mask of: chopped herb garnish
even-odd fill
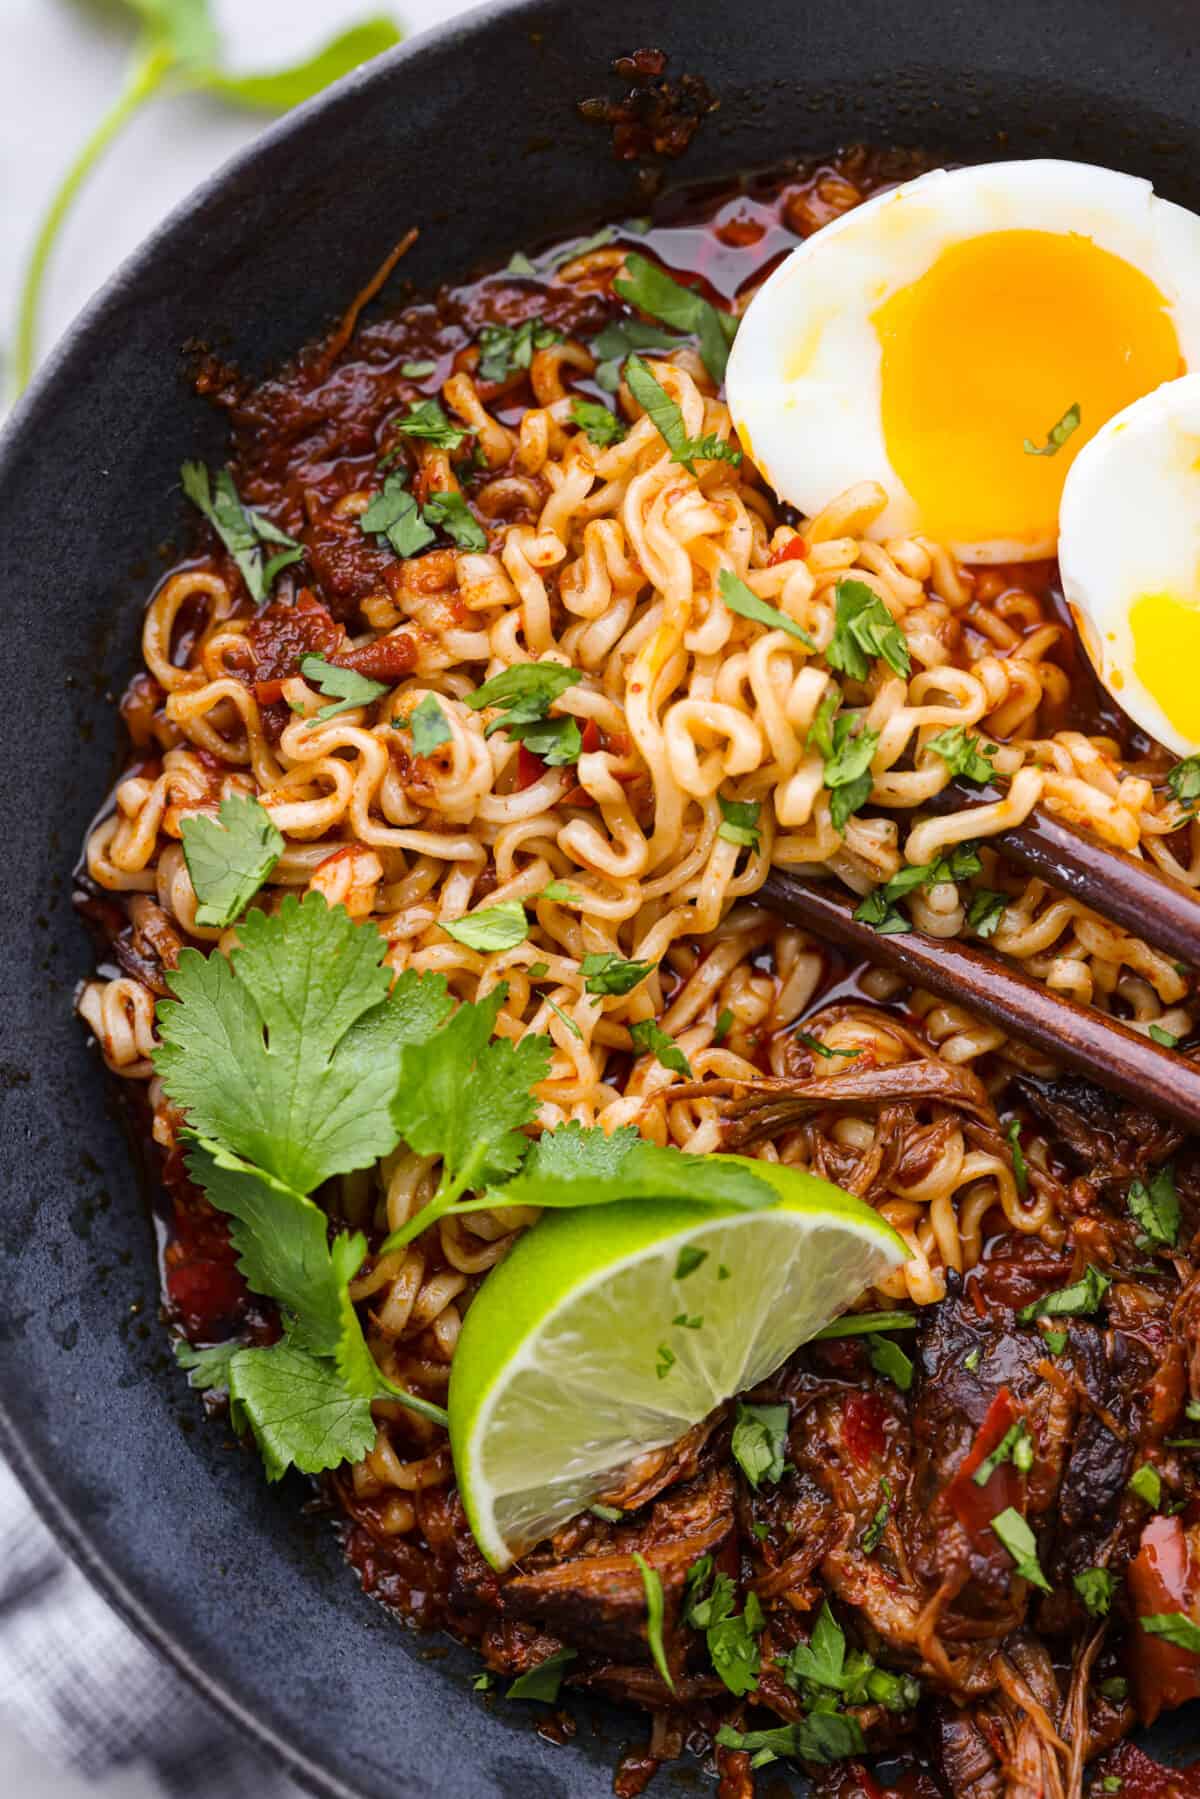
[[[181,468],[181,484],[186,497],[202,512],[236,563],[254,600],[261,603],[267,599],[278,573],[304,556],[304,548],[262,515],[242,505],[229,467],[221,468],[211,486],[207,467],[198,461],[186,461]],[[279,553],[268,558],[263,554],[266,545],[283,546]]]
[[[584,1035],[578,1024],[554,1001],[547,997],[546,1002],[549,1008],[572,1035],[581,1041]]]
[[[814,1712],[797,1723],[744,1733],[726,1724],[717,1731],[715,1742],[721,1746],[752,1754],[752,1768],[769,1764],[765,1758],[772,1760],[784,1756],[821,1765],[827,1765],[865,1752],[866,1742],[861,1727],[855,1718],[836,1712]]]
[[[387,684],[368,679],[354,670],[335,665],[318,655],[307,655],[301,660],[300,671],[305,680],[316,687],[323,695],[333,697],[336,703],[320,708],[309,727],[352,709],[367,705],[389,692]]]
[[[269,876],[284,848],[284,839],[258,798],[238,793],[221,801],[216,819],[201,813],[186,815],[181,822],[180,829],[187,870],[198,901],[196,919],[201,926],[222,929],[239,916]]]
[[[693,1078],[691,1066],[683,1052],[669,1035],[652,1018],[630,1024],[630,1034],[637,1049],[644,1053],[652,1054],[664,1068],[682,1075],[689,1080]]]
[[[1041,1569],[1038,1559],[1036,1539],[1026,1520],[1010,1506],[990,1521],[990,1527],[1015,1562],[1017,1575],[1044,1591],[1052,1591],[1051,1586]]]
[[[830,806],[831,821],[836,830],[843,832],[850,817],[857,813],[868,800],[873,784],[870,765],[879,742],[879,732],[864,727],[861,714],[849,712],[840,714],[832,720],[832,730],[828,732],[829,750],[825,756],[824,783],[831,793]]]
[[[1057,1355],[1062,1353],[1069,1339],[1067,1332],[1047,1330],[1042,1333],[1042,1341],[1051,1354]]]
[[[549,972],[549,964],[542,959],[531,964],[527,967],[526,972],[529,978],[535,980],[545,977]]]
[[[1136,1470],[1127,1483],[1128,1489],[1150,1507],[1157,1510],[1161,1504],[1162,1494],[1162,1486],[1161,1477],[1157,1469],[1150,1463],[1144,1463]]]
[[[968,929],[982,939],[987,939],[995,934],[1009,902],[1009,895],[996,890],[977,889],[971,894],[966,921]]]
[[[979,1368],[981,1357],[981,1349],[976,1345],[964,1358],[963,1365],[969,1372],[975,1372]]]
[[[557,903],[569,903],[575,901],[577,897],[573,891],[566,883],[559,880],[552,880],[542,889],[537,898]]]
[[[975,1484],[981,1487],[985,1486],[997,1468],[1006,1461],[1011,1461],[1018,1471],[1028,1473],[1033,1464],[1033,1443],[1024,1419],[1020,1419],[1008,1430],[992,1452],[979,1464],[972,1477]]]
[[[406,486],[406,475],[394,472],[386,477],[382,488],[359,516],[359,526],[364,535],[382,538],[400,558],[409,558],[418,554],[435,541],[436,533],[422,516],[415,498]]]
[[[713,1041],[714,1045],[722,1042],[728,1034],[735,1021],[734,1015],[731,1009],[725,1007],[719,1014],[715,1024]]]
[[[655,1368],[656,1375],[660,1380],[665,1378],[675,1364],[676,1358],[670,1347],[664,1344],[660,1344],[657,1349],[657,1358]]]
[[[681,408],[651,372],[649,367],[639,356],[630,356],[626,372],[626,380],[632,395],[648,416],[671,452],[672,459],[694,476],[696,460],[723,460],[736,466],[742,459],[742,452],[712,433],[697,439],[687,433]]]
[[[829,666],[860,682],[868,680],[872,660],[883,658],[897,675],[907,678],[911,672],[911,659],[903,632],[877,594],[866,583],[852,579],[842,579],[837,584],[834,634],[825,653]]]
[[[686,1244],[679,1250],[673,1278],[677,1280],[683,1280],[698,1269],[708,1257],[709,1252]]]
[[[490,1690],[494,1683],[494,1678],[491,1673],[486,1671],[476,1676],[472,1683],[473,1690],[479,1692],[485,1692]]]
[[[946,729],[928,740],[925,747],[936,753],[946,764],[951,775],[960,777],[977,784],[985,784],[994,777],[995,771],[989,758],[996,756],[998,746],[990,744],[981,749],[981,739],[961,725]]]
[[[401,363],[400,372],[404,378],[417,380],[425,378],[434,372],[437,366],[436,362],[429,360],[420,360]]]
[[[577,761],[582,749],[582,737],[574,716],[549,717],[549,706],[564,692],[583,678],[580,671],[552,662],[517,664],[501,672],[465,698],[465,703],[475,711],[491,706],[502,710],[503,715],[489,722],[485,729],[485,738],[503,729],[512,741],[522,742],[549,766],[561,766]]]
[[[857,1058],[861,1053],[859,1049],[848,1050],[829,1047],[807,1032],[797,1028],[794,1032],[795,1037],[814,1053],[827,1060],[837,1057],[851,1059]]]
[[[798,1691],[815,1716],[829,1708],[831,1692],[839,1697],[831,1703],[858,1705],[874,1702],[896,1712],[910,1709],[920,1698],[920,1685],[914,1678],[877,1667],[870,1656],[860,1651],[848,1655],[845,1636],[829,1608],[828,1601],[824,1601],[808,1642],[797,1643],[780,1667],[789,1685]]]
[[[594,374],[598,385],[607,392],[616,392],[619,386],[622,366],[629,355],[636,351],[651,349],[677,350],[683,346],[684,340],[675,334],[635,319],[619,319],[609,322],[592,342],[591,348],[599,363]]]
[[[761,1481],[778,1482],[784,1471],[790,1415],[788,1404],[753,1405],[738,1401],[736,1411],[736,1420],[731,1441],[731,1452],[752,1487],[757,1490]]]
[[[588,1509],[590,1513],[602,1521],[608,1523],[613,1524],[621,1522],[625,1515],[623,1509],[594,1502]]]
[[[1200,1626],[1186,1614],[1176,1612],[1144,1616],[1139,1620],[1143,1630],[1193,1654],[1200,1655]]]
[[[451,740],[452,730],[435,695],[427,693],[410,715],[407,722],[411,733],[414,754],[421,757],[428,756],[443,744]]]
[[[1195,807],[1200,800],[1200,753],[1184,758],[1176,763],[1166,776],[1166,786],[1172,798],[1182,807]],[[1186,966],[1179,971],[1186,974]]]
[[[667,1662],[663,1640],[664,1598],[662,1582],[659,1574],[640,1553],[635,1551],[632,1557],[642,1576],[647,1608],[646,1635],[653,1662],[668,1688],[674,1693],[675,1685]]]
[[[718,837],[733,844],[759,851],[761,846],[758,822],[761,810],[761,802],[738,802],[718,793],[717,797],[722,820],[717,832]]]
[[[1129,1682],[1123,1677],[1112,1677],[1101,1682],[1098,1689],[1102,1696],[1114,1702],[1122,1702],[1128,1697]]]
[[[435,447],[450,450],[459,448],[470,433],[466,428],[452,424],[438,401],[428,399],[413,405],[405,416],[394,421],[397,429],[405,435],[428,442]]]
[[[938,856],[934,862],[907,866],[867,895],[853,913],[855,920],[870,925],[880,934],[899,934],[911,929],[909,922],[895,907],[896,900],[919,888],[926,889],[942,883],[957,883],[979,873],[982,867],[975,844],[967,841]]]
[[[483,326],[479,335],[480,356],[477,371],[483,381],[491,383],[504,381],[513,372],[530,369],[533,352],[563,341],[563,332],[544,324],[540,319],[530,319],[517,326],[489,324]]]
[[[698,292],[679,283],[663,270],[635,251],[626,256],[625,276],[614,281],[613,288],[618,295],[643,312],[678,331],[694,335],[698,338],[701,360],[717,385],[723,383],[730,347],[737,330],[738,320],[731,314],[717,309]]]
[[[427,522],[442,529],[458,547],[465,550],[481,552],[487,550],[489,540],[486,532],[471,513],[461,492],[450,490],[442,490],[432,494],[425,505],[423,515]]]
[[[627,961],[610,951],[585,954],[580,966],[586,991],[596,997],[625,995],[650,975],[657,965],[652,962]]]
[[[765,1541],[770,1533],[770,1527],[768,1523],[760,1520],[755,1522],[752,1526],[752,1533],[758,1541]]]
[[[877,1334],[870,1337],[867,1345],[868,1355],[872,1368],[878,1373],[893,1382],[901,1391],[906,1392],[911,1388],[914,1376],[914,1364],[898,1344],[885,1335]]]
[[[509,1699],[519,1699],[553,1703],[557,1700],[566,1669],[577,1656],[577,1651],[570,1648],[561,1648],[541,1663],[517,1677],[508,1688],[505,1697]]]
[[[1090,1263],[1080,1280],[1053,1292],[1019,1310],[1017,1316],[1018,1322],[1027,1323],[1043,1317],[1081,1316],[1090,1315],[1098,1310],[1111,1284],[1111,1279]]]
[[[1029,455],[1048,456],[1055,456],[1077,429],[1081,421],[1081,405],[1077,402],[1072,404],[1049,430],[1046,444],[1039,448],[1030,438],[1026,437],[1023,444],[1024,452]]]
[[[890,1513],[892,1488],[887,1477],[882,1476],[879,1483],[880,1500],[877,1509],[872,1518],[861,1533],[859,1539],[859,1547],[864,1554],[871,1555],[882,1540]]]
[[[1180,1204],[1174,1181],[1172,1164],[1168,1163],[1154,1173],[1147,1184],[1137,1178],[1131,1183],[1127,1197],[1128,1211],[1142,1230],[1144,1242],[1172,1248],[1177,1242],[1180,1224]]]
[[[731,1271],[725,1264],[719,1264],[718,1269],[718,1280],[723,1281],[731,1278]]]
[[[1177,1047],[1180,1040],[1179,1036],[1164,1029],[1156,1024],[1150,1024],[1148,1028],[1148,1034],[1152,1040],[1161,1046],[1169,1049]]]
[[[1009,1148],[1013,1166],[1014,1179],[1018,1194],[1024,1198],[1028,1189],[1028,1171],[1026,1161],[1020,1144],[1021,1122],[1014,1117],[1005,1128],[1004,1136]]]
[[[722,568],[718,577],[718,591],[723,602],[732,612],[772,629],[782,630],[799,640],[809,648],[815,650],[815,643],[806,631],[785,613],[761,599],[731,571]]]
[[[509,899],[495,906],[476,910],[453,922],[442,921],[442,927],[448,935],[467,947],[482,953],[504,951],[515,947],[527,939],[529,927],[525,908],[519,900]]]
[[[747,1596],[744,1611],[741,1615],[723,1617],[711,1624],[706,1631],[706,1641],[713,1668],[731,1693],[742,1697],[756,1689],[761,1657],[758,1639],[765,1623],[760,1602],[752,1591]]]
[[[813,1341],[832,1340],[848,1336],[898,1330],[916,1329],[918,1316],[912,1311],[897,1310],[893,1311],[878,1311],[846,1314],[814,1334]]]
[[[602,403],[577,398],[571,400],[570,414],[572,421],[583,430],[591,443],[598,448],[606,448],[623,440],[627,433],[627,428],[622,420]]]
[[[1119,1584],[1118,1580],[1107,1568],[1092,1566],[1073,1576],[1073,1587],[1090,1615],[1099,1618],[1107,1616],[1111,1608],[1112,1601]]]

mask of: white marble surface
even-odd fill
[[[5,396],[20,281],[39,218],[68,159],[119,90],[132,39],[127,13],[113,0],[0,0],[0,352],[3,356]],[[40,347],[43,354],[108,275],[172,206],[262,127],[263,118],[198,95],[154,100],[107,155],[84,190],[59,242],[46,287]],[[212,0],[233,65],[250,71],[277,66],[305,53],[337,30],[372,13],[389,12],[412,34],[465,9],[465,0],[232,0]],[[0,1794],[6,1799],[159,1799],[156,1784],[145,1769],[135,1767],[95,1785],[49,1766],[39,1750],[0,1725]]]

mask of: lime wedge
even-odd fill
[[[901,1238],[865,1203],[802,1171],[754,1159],[746,1165],[778,1191],[777,1204],[756,1211],[670,1200],[637,1200],[546,1214],[489,1276],[466,1315],[452,1365],[449,1400],[451,1442],[460,1490],[474,1536],[491,1565],[501,1569],[612,1486],[617,1471],[644,1452],[668,1446],[728,1397],[754,1386],[909,1253]]]

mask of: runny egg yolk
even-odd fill
[[[1178,340],[1161,292],[1141,270],[1084,237],[1029,230],[990,232],[949,246],[918,279],[888,298],[872,316],[882,349],[881,408],[886,451],[895,473],[913,496],[925,534],[958,543],[1036,544],[1056,540],[1059,499],[1067,470],[1084,443],[1119,409],[1184,371]],[[1081,423],[1053,455],[1027,453],[1025,439],[1044,449],[1053,428],[1078,403]]]
[[[1140,595],[1129,607],[1129,622],[1133,645],[1135,673],[1150,695],[1158,702],[1174,729],[1193,742],[1200,742],[1200,608],[1200,595],[1193,603],[1167,592]]]

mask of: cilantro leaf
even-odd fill
[[[609,1136],[599,1127],[586,1129],[573,1120],[541,1135],[516,1178],[488,1192],[476,1205],[481,1209],[510,1204],[557,1208],[610,1203],[625,1199],[681,1199],[704,1203],[724,1203],[751,1210],[774,1204],[774,1190],[736,1158],[717,1155],[695,1156],[643,1140],[633,1127],[623,1127]]]
[[[714,1045],[719,1045],[728,1035],[735,1021],[734,1015],[731,1009],[723,1008],[715,1022],[713,1041]]]
[[[748,1596],[743,1614],[724,1618],[710,1626],[706,1633],[706,1641],[713,1668],[730,1692],[737,1696],[743,1696],[756,1690],[761,1661],[761,1653],[758,1639],[764,1624],[760,1603],[752,1591]]]
[[[266,600],[275,578],[283,568],[301,559],[305,552],[302,546],[261,515],[244,507],[238,495],[230,468],[222,468],[211,486],[208,469],[199,461],[187,461],[181,467],[181,482],[185,495],[204,515],[236,563],[254,600],[260,603]],[[265,561],[263,544],[283,545],[284,552]]]
[[[1164,1614],[1153,1614],[1141,1617],[1139,1621],[1143,1630],[1193,1654],[1200,1655],[1200,1625],[1184,1613],[1175,1612]]]
[[[946,764],[951,775],[960,777],[977,784],[985,784],[994,778],[995,770],[989,758],[996,756],[998,746],[988,745],[981,749],[981,739],[961,725],[944,730],[927,741],[925,747],[937,754]]]
[[[1151,1463],[1143,1463],[1133,1474],[1127,1483],[1128,1489],[1152,1509],[1156,1510],[1161,1506],[1162,1492],[1162,1481],[1158,1471]]]
[[[874,658],[883,658],[897,675],[907,678],[911,672],[911,660],[904,634],[881,599],[864,582],[843,578],[837,584],[834,634],[825,654],[830,667],[861,683],[868,679]]]
[[[570,411],[571,419],[586,435],[591,443],[598,448],[606,448],[623,440],[627,434],[627,428],[622,420],[603,404],[574,397],[571,402]]]
[[[718,577],[718,590],[723,603],[732,611],[743,617],[763,625],[772,630],[783,630],[814,651],[817,645],[806,631],[785,613],[760,598],[730,570],[722,569]]]
[[[892,1490],[890,1482],[886,1476],[882,1476],[879,1483],[879,1503],[875,1513],[859,1536],[859,1548],[864,1555],[872,1555],[882,1540],[890,1514]]]
[[[285,1339],[267,1348],[240,1349],[229,1362],[229,1390],[231,1403],[253,1431],[265,1464],[268,1481],[277,1481],[291,1465],[306,1473],[317,1473],[348,1461],[360,1461],[375,1443],[376,1431],[368,1398],[349,1391],[334,1365]]]
[[[1028,436],[1024,440],[1023,446],[1025,454],[1040,456],[1055,456],[1079,426],[1081,419],[1081,410],[1079,402],[1075,402],[1068,408],[1057,422],[1048,431],[1046,444],[1039,449]]]
[[[967,927],[982,939],[989,939],[997,930],[1009,902],[1009,896],[1003,892],[985,889],[978,889],[971,895],[966,918]]]
[[[406,485],[406,477],[400,473],[394,472],[386,476],[382,489],[376,493],[358,519],[359,526],[364,535],[383,537],[397,556],[407,558],[417,555],[435,541],[436,534],[422,516],[416,500]]]
[[[468,947],[483,953],[503,951],[515,947],[527,938],[529,927],[525,908],[519,900],[511,899],[492,907],[479,909],[453,922],[443,921],[442,927],[449,936]]]
[[[470,433],[466,428],[452,424],[439,402],[432,398],[411,405],[408,413],[395,421],[396,428],[406,436],[428,442],[436,448],[455,450],[462,444]]]
[[[975,1485],[982,1487],[986,1485],[997,1468],[1009,1460],[1021,1472],[1029,1472],[1033,1462],[1033,1443],[1025,1421],[1022,1417],[1009,1428],[995,1448],[984,1459],[975,1470],[972,1478]]]
[[[741,802],[729,799],[719,793],[717,797],[722,820],[717,832],[718,837],[733,844],[747,847],[758,853],[761,846],[758,821],[761,810],[761,802]]]
[[[854,1313],[847,1313],[814,1334],[813,1341],[830,1340],[856,1335],[890,1331],[915,1329],[918,1323],[916,1312],[895,1310]]]
[[[1131,1184],[1127,1196],[1128,1210],[1151,1244],[1173,1247],[1177,1242],[1180,1224],[1180,1204],[1174,1181],[1172,1164],[1168,1163],[1153,1173],[1148,1184],[1136,1178]]]
[[[1098,1310],[1111,1284],[1111,1278],[1089,1263],[1081,1280],[1053,1292],[1019,1310],[1016,1315],[1019,1322],[1028,1323],[1042,1317],[1075,1316],[1090,1315]]]
[[[872,1367],[875,1371],[893,1382],[901,1391],[906,1392],[911,1388],[914,1376],[914,1364],[896,1342],[883,1335],[873,1335],[868,1342],[868,1356]]]
[[[785,1756],[820,1765],[829,1765],[839,1760],[865,1753],[866,1741],[861,1727],[854,1717],[834,1712],[815,1712],[797,1723],[744,1733],[728,1725],[721,1726],[714,1741],[721,1746],[754,1753],[754,1766],[766,1765],[759,1758]]]
[[[1091,1617],[1101,1618],[1108,1615],[1119,1581],[1108,1569],[1094,1565],[1074,1575],[1073,1586]]]
[[[185,861],[198,903],[195,917],[200,925],[223,929],[243,911],[270,874],[284,848],[284,839],[257,798],[237,793],[221,801],[217,819],[205,814],[192,814],[181,819],[181,835]]]
[[[1166,786],[1172,798],[1182,807],[1195,807],[1200,800],[1200,753],[1182,759],[1173,766],[1166,778]]]
[[[507,989],[503,982],[478,1004],[463,1004],[447,1023],[417,1046],[407,1046],[402,1055],[399,1082],[392,1103],[392,1118],[399,1134],[417,1154],[442,1157],[440,1184],[431,1202],[385,1240],[384,1252],[402,1246],[449,1211],[463,1190],[485,1186],[515,1172],[530,1146],[521,1127],[533,1121],[538,1103],[532,1088],[549,1073],[551,1041],[543,1035],[527,1035],[518,1044],[491,1038]]]
[[[635,351],[646,349],[674,350],[683,347],[686,339],[635,319],[617,319],[609,322],[592,341],[591,348],[598,362],[595,374],[596,383],[605,391],[615,393],[619,386],[622,367],[628,356]]]
[[[635,1047],[643,1053],[651,1053],[664,1068],[682,1075],[689,1080],[693,1078],[692,1069],[684,1053],[670,1036],[652,1018],[632,1023],[629,1028]]]
[[[198,1391],[228,1389],[230,1380],[229,1365],[233,1356],[244,1346],[236,1337],[210,1347],[197,1349],[181,1338],[172,1343],[177,1365],[188,1373],[189,1386]]]
[[[919,888],[927,888],[946,882],[959,882],[981,872],[982,866],[975,844],[968,842],[954,847],[938,856],[933,863],[906,866],[888,881],[873,890],[854,911],[854,918],[875,928],[880,934],[903,932],[911,928],[908,920],[894,908],[894,901]]]
[[[383,962],[386,942],[372,924],[355,925],[342,907],[329,908],[320,894],[310,892],[302,902],[289,893],[275,915],[251,910],[239,928],[241,943],[229,959],[186,948],[168,979],[174,998],[158,1004],[161,1044],[153,1057],[168,1097],[183,1109],[194,1132],[219,1143],[298,1193],[307,1194],[331,1175],[368,1166],[395,1146],[397,1135],[389,1110],[402,1044],[426,1037],[450,1008],[443,978],[404,973],[394,984]]]
[[[757,1490],[761,1481],[778,1482],[784,1470],[791,1410],[787,1404],[753,1405],[737,1401],[736,1420],[731,1440],[731,1452],[752,1487]]]
[[[807,1644],[797,1643],[788,1658],[787,1675],[790,1685],[804,1681],[836,1691],[842,1691],[846,1647],[844,1633],[834,1618],[827,1600],[824,1600]]]
[[[842,833],[850,817],[859,811],[869,798],[873,783],[870,767],[881,733],[863,726],[859,714],[843,713],[832,720],[832,730],[828,733],[829,749],[825,757],[824,784],[831,791],[830,812],[834,828]]]
[[[723,382],[730,348],[738,323],[735,317],[716,308],[699,293],[677,282],[661,268],[636,252],[626,255],[625,278],[613,281],[614,292],[641,311],[676,329],[696,336],[704,365],[718,386]]]
[[[622,960],[614,951],[588,953],[580,964],[586,991],[596,997],[625,995],[655,970],[657,963]]]
[[[479,378],[488,383],[503,382],[512,372],[530,369],[533,352],[563,341],[563,333],[537,319],[529,319],[517,326],[495,323],[485,324],[479,333],[480,359],[478,365]]]
[[[471,513],[461,492],[450,490],[441,490],[431,495],[424,507],[423,515],[426,522],[440,527],[463,550],[483,552],[487,550],[489,541],[486,532]]]
[[[578,1651],[571,1648],[561,1648],[544,1661],[517,1677],[507,1689],[505,1697],[509,1699],[523,1699],[551,1703],[557,1700],[565,1672],[570,1663],[577,1658]]]
[[[436,696],[428,692],[409,716],[407,722],[411,733],[414,755],[421,757],[428,756],[443,744],[451,740],[453,733]]]
[[[1047,1593],[1053,1589],[1040,1568],[1036,1539],[1026,1520],[1011,1506],[989,1521],[990,1527],[1014,1561],[1016,1575]]]
[[[664,1596],[661,1577],[639,1552],[634,1551],[633,1559],[641,1574],[645,1593],[647,1609],[646,1634],[653,1662],[670,1691],[675,1692],[675,1684],[667,1662],[663,1640]]]
[[[324,695],[334,698],[336,703],[320,708],[313,722],[328,719],[352,709],[369,704],[389,691],[387,684],[368,679],[352,669],[340,667],[327,661],[324,656],[310,654],[303,657],[300,666],[301,675]]]
[[[465,703],[474,710],[492,707],[503,709],[503,716],[490,721],[485,728],[485,738],[502,729],[514,741],[522,742],[550,766],[561,766],[577,760],[583,744],[576,719],[567,716],[549,719],[549,706],[564,692],[582,679],[581,671],[552,662],[514,664],[465,697]]]
[[[648,416],[671,452],[672,459],[696,476],[695,460],[718,459],[737,464],[742,460],[741,452],[711,433],[700,439],[690,436],[687,432],[681,408],[651,372],[649,367],[639,356],[630,356],[626,372],[626,380],[632,395]]]

